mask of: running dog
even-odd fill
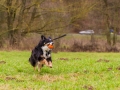
[[[53,45],[53,41],[50,37],[48,38],[44,37],[46,36],[41,35],[41,40],[40,40],[38,45],[33,49],[31,55],[29,59],[29,61],[36,71],[36,66],[38,66],[38,70],[39,72],[41,68],[45,65],[51,68],[52,68],[52,63],[51,54],[51,50],[55,47]]]

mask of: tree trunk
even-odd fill
[[[8,0],[6,1],[7,9],[7,20],[8,32],[9,30],[8,35],[10,45],[14,44],[15,42],[14,34],[13,25],[14,19],[13,21],[14,11],[11,6],[12,6],[12,0]]]
[[[108,9],[108,1],[107,0],[103,0],[105,5],[105,9],[106,13],[105,11],[106,24],[106,30],[107,42],[110,46],[111,44],[111,40],[110,29],[109,31],[110,27],[110,19]]]
[[[21,32],[20,32],[22,27],[22,23],[24,11],[26,2],[26,0],[22,0],[21,2],[21,6],[18,18],[18,23],[16,27],[14,26],[16,15],[16,13],[17,7],[16,8],[15,5],[17,6],[18,3],[18,0],[14,1],[15,0],[8,0],[6,1],[7,9],[7,20],[8,34],[9,42],[10,46],[18,46],[20,42],[21,38]],[[14,2],[14,5],[13,4]]]

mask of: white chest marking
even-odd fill
[[[50,57],[51,55],[47,53],[51,50],[46,46],[44,46],[42,47],[43,53],[43,55],[46,59]]]

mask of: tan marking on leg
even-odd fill
[[[34,69],[36,72],[36,66],[35,64]]]
[[[45,59],[44,58],[43,63],[47,66],[49,66],[47,60]]]
[[[40,62],[38,62],[38,72],[40,72],[40,70],[42,67],[42,63]]]
[[[48,64],[51,69],[52,67],[52,62],[50,61],[49,60]]]
[[[35,65],[34,70],[36,70],[36,66]]]

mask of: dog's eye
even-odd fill
[[[52,41],[52,46],[54,44]]]

